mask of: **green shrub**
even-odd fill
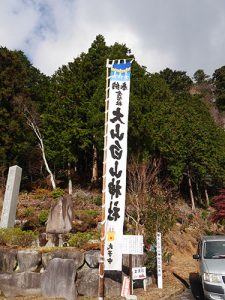
[[[69,239],[68,242],[69,246],[74,247],[80,248],[90,241],[91,240],[100,239],[100,233],[98,232],[79,232],[75,234],[71,234]]]
[[[51,192],[51,196],[55,199],[56,199],[63,196],[64,194],[64,190],[60,189],[61,188],[57,188],[55,189]]]
[[[29,207],[25,209],[24,214],[25,217],[30,217],[34,215],[34,208],[33,207]]]
[[[209,216],[209,212],[207,210],[203,210],[201,214],[201,217],[203,220],[207,220],[208,216]]]
[[[167,263],[168,266],[171,262],[171,259],[173,255],[172,253],[166,250],[164,250],[163,253],[163,257],[162,258],[163,262]]]
[[[32,231],[23,231],[19,228],[8,228],[6,229],[0,229],[0,245],[18,246],[25,247],[31,246],[34,241],[35,241],[37,237],[35,233]]]
[[[96,226],[97,224],[96,219],[100,214],[100,212],[95,210],[75,210],[74,213],[75,218],[79,219],[80,220],[85,224],[87,225],[87,228],[92,228]]]
[[[94,198],[94,204],[98,206],[101,206],[102,204],[102,197],[100,196],[98,196]]]
[[[91,210],[76,210],[75,212],[75,216],[76,216],[80,219],[82,219],[86,217],[87,218],[95,219],[96,217],[100,215],[101,212],[99,211],[93,210],[89,209]]]
[[[42,210],[39,215],[39,217],[38,215],[39,222],[41,225],[45,225],[46,221],[47,223],[49,211],[47,210]]]
[[[146,264],[146,267],[154,273],[156,270],[156,266],[157,262],[156,257],[156,252],[154,251],[148,251],[147,254],[147,260],[145,266]]]
[[[191,214],[188,214],[188,220],[191,221],[192,221],[194,217],[193,214],[189,213]]]

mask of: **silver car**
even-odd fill
[[[203,236],[200,241],[198,247],[198,253],[195,255],[193,255],[193,258],[199,260],[200,274],[202,282],[203,291],[206,299],[216,300],[225,299],[225,236]]]

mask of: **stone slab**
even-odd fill
[[[76,274],[75,263],[73,259],[69,259],[53,258],[49,263],[47,268],[45,272],[41,274],[41,290],[42,296],[46,297],[57,298],[64,298],[68,300],[75,300],[77,297],[77,293],[75,285],[75,278]]]
[[[11,167],[10,166],[9,170],[4,198],[0,227],[3,228],[7,228],[14,227],[15,221],[17,204],[22,173],[22,169],[16,165]]]

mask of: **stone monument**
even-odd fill
[[[72,229],[73,213],[73,204],[72,199],[70,195],[66,196],[68,197],[62,197],[58,199],[57,203],[55,203],[51,209],[48,217],[46,230],[48,242],[46,246],[62,246],[62,235],[68,233]]]
[[[16,165],[11,167],[10,166],[9,170],[6,187],[4,198],[2,213],[0,227],[3,228],[7,228],[14,227],[15,220],[16,214],[17,202],[18,198],[21,179],[22,171],[22,169]]]

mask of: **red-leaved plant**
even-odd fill
[[[216,211],[212,214],[210,219],[214,222],[222,221],[225,220],[225,189],[222,189],[219,191],[219,195],[213,197],[212,201],[212,205],[215,210]]]

